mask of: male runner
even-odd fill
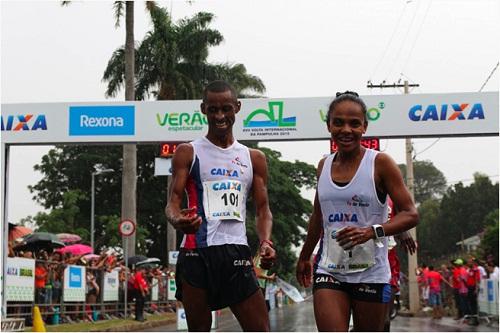
[[[247,196],[251,189],[256,209],[256,227],[260,242],[261,268],[269,268],[275,259],[275,252],[271,241],[272,217],[269,207],[267,191],[267,164],[265,156],[261,151],[248,148],[235,140],[232,129],[241,106],[234,88],[224,81],[214,81],[204,89],[201,111],[208,119],[208,134],[204,137],[178,147],[172,161],[172,183],[170,199],[166,208],[166,215],[171,224],[185,234],[181,246],[176,275],[177,290],[176,298],[184,303],[189,331],[209,331],[211,326],[211,311],[229,306],[245,331],[269,331],[269,319],[264,299],[259,287],[252,265],[251,252],[247,243],[245,221]],[[188,209],[180,209],[185,189],[188,195]]]

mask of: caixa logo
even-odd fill
[[[73,106],[69,107],[69,136],[96,136],[101,135],[105,136],[112,135],[135,135],[135,107],[132,105],[111,105],[109,106]]]
[[[430,120],[435,121],[461,120],[484,119],[484,111],[481,103],[469,104],[471,103],[465,103],[463,104],[443,104],[439,106],[435,104],[431,104],[424,108],[422,105],[415,105],[410,108],[408,115],[410,120],[415,121],[426,121]]]
[[[27,114],[25,115],[9,115],[5,117],[2,114],[1,119],[1,131],[28,131],[43,130],[47,130],[47,124],[45,116],[44,114],[38,115]]]

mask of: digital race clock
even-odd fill
[[[367,137],[361,139],[361,145],[365,147],[366,148],[373,149],[379,151],[380,151],[380,142],[379,138],[371,138]],[[331,140],[330,138],[331,146],[331,153],[336,152],[337,150],[337,146],[332,138]]]

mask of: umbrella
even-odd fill
[[[26,250],[35,251],[43,249],[47,249],[50,250],[55,248],[64,247],[64,243],[59,240],[56,235],[51,233],[45,232],[35,232],[25,236],[21,239],[21,243],[13,247],[16,250]]]
[[[75,244],[71,245],[68,245],[57,250],[57,252],[66,253],[70,253],[75,256],[89,254],[93,253],[93,251],[92,247],[82,244]]]
[[[87,254],[83,256],[84,259],[88,261],[95,259],[101,258],[100,257],[100,256],[96,254]]]
[[[57,234],[57,236],[59,239],[59,240],[68,245],[70,244],[77,243],[81,241],[81,237],[79,235],[67,233],[61,233]]]
[[[33,230],[24,226],[14,224],[9,222],[8,229],[8,240],[9,242],[22,237],[26,235],[30,234],[34,231]]]
[[[128,265],[130,266],[135,265],[139,262],[144,261],[148,259],[146,256],[142,255],[135,255],[137,256],[132,256],[128,258]]]
[[[159,265],[161,261],[160,259],[156,258],[147,258],[147,259],[136,263],[136,267],[155,267]]]

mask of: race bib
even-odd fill
[[[329,230],[328,240],[324,251],[324,255],[320,263],[320,266],[327,271],[333,273],[355,273],[364,271],[375,264],[375,245],[373,239],[359,245],[355,245],[350,251],[346,251],[337,243],[336,236],[337,229],[333,230]]]
[[[245,185],[239,181],[235,180],[225,180],[221,181],[207,181],[203,182],[204,192],[204,206],[206,215],[209,220],[235,220],[243,222],[244,221],[244,217],[242,213],[244,203],[244,199],[246,192]]]

